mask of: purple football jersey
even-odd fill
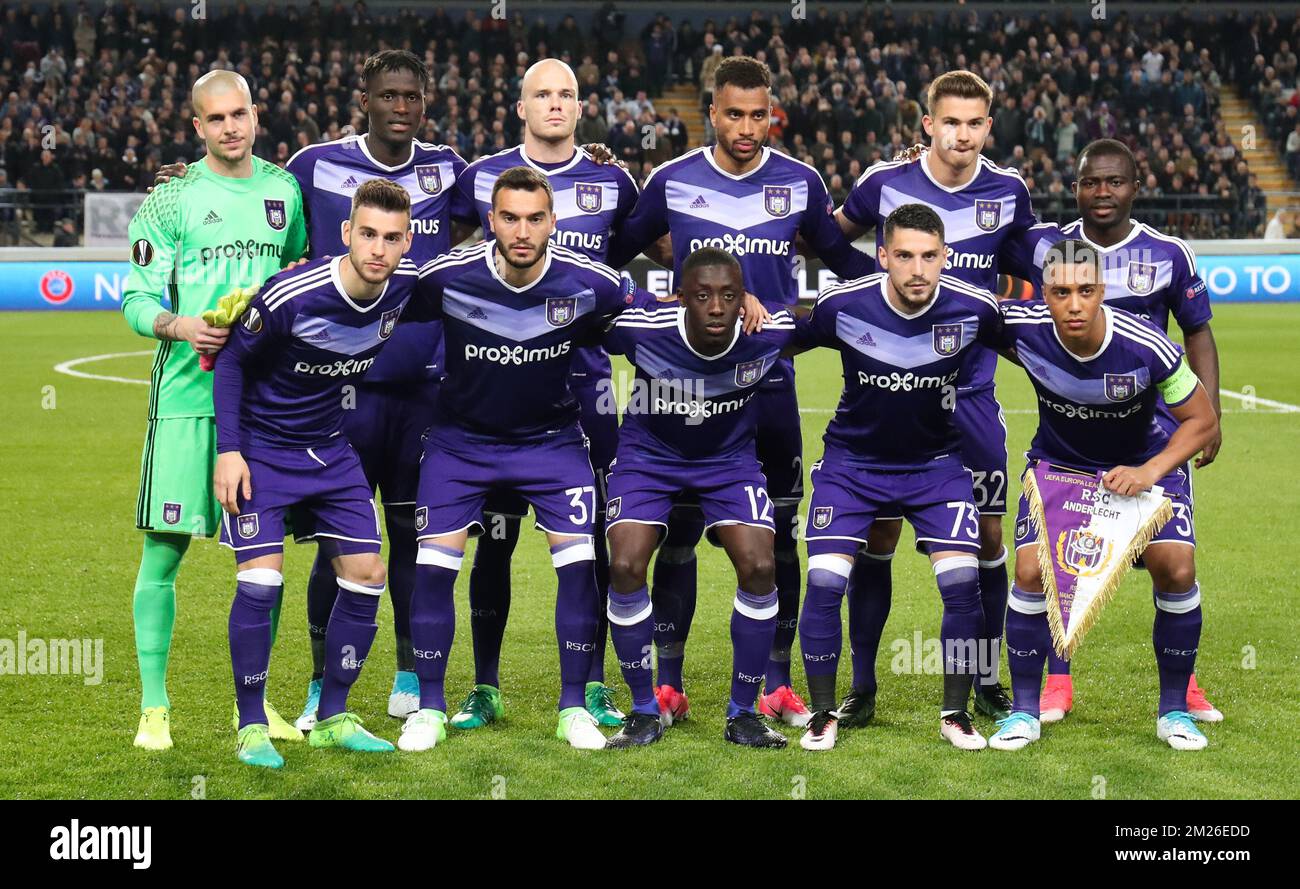
[[[522,145],[474,161],[458,185],[463,195],[474,206],[486,240],[493,237],[489,224],[493,186],[500,174],[513,167],[528,166],[542,172],[551,183],[555,201],[556,229],[552,236],[553,242],[602,263],[606,261],[612,229],[630,212],[636,201],[638,189],[630,174],[617,164],[599,164],[579,147],[570,160],[557,164],[538,163],[528,158]],[[610,374],[609,359],[600,346],[580,348],[573,362],[573,375],[605,380]]]
[[[729,348],[714,357],[697,353],[686,339],[684,307],[669,305],[657,308],[633,309],[618,315],[604,339],[610,353],[626,355],[636,369],[635,380],[624,411],[620,435],[620,455],[704,464],[731,463],[740,455],[753,459],[758,406],[752,401],[767,373],[796,335],[794,318],[786,311],[778,309],[760,334],[744,335],[738,322]],[[614,401],[612,387],[606,399],[612,409]]]
[[[482,435],[511,440],[528,440],[576,427],[579,406],[567,383],[577,342],[593,342],[611,316],[636,302],[649,306],[655,299],[613,270],[567,248],[549,245],[540,277],[524,288],[515,288],[500,278],[494,259],[496,241],[487,241],[457,250],[419,270],[418,312],[429,311],[443,319],[447,355],[446,370],[438,405],[439,424],[452,424]]]
[[[650,175],[632,213],[616,231],[609,264],[620,268],[664,234],[672,233],[674,281],[679,275],[685,258],[705,245],[720,248],[738,258],[744,279],[762,301],[793,306],[798,298],[796,237],[800,236],[834,273],[848,280],[874,272],[874,260],[851,245],[833,217],[833,206],[819,174],[812,167],[765,147],[759,165],[743,175],[732,175],[719,168],[713,154],[713,146],[704,146],[657,167]]]
[[[852,466],[896,470],[919,469],[948,454],[959,454],[960,440],[953,418],[957,400],[957,381],[968,350],[976,344],[997,348],[1001,320],[996,297],[955,278],[941,276],[935,296],[923,311],[904,316],[887,300],[888,275],[881,273],[824,289],[810,319],[811,337],[817,344],[839,349],[843,361],[844,391],[824,437],[828,456]]]
[[[394,167],[375,161],[367,148],[364,136],[355,135],[305,147],[290,158],[285,168],[296,177],[303,194],[309,234],[310,255],[318,258],[347,252],[341,241],[341,224],[350,217],[352,197],[359,184],[374,178],[384,178],[402,185],[410,194],[412,245],[406,257],[418,267],[450,250],[451,220],[476,221],[476,210],[457,185],[468,165],[451,147],[414,141],[409,160]],[[402,325],[364,379],[369,383],[402,382],[437,378],[441,374],[442,350],[440,331],[433,321],[429,326]]]
[[[875,227],[877,246],[884,246],[884,221],[896,207],[914,202],[934,208],[943,222],[947,256],[944,273],[982,290],[996,293],[1000,254],[1006,241],[1036,223],[1027,187],[1017,171],[997,166],[981,155],[976,173],[966,184],[953,189],[939,184],[926,165],[927,152],[916,160],[875,164],[860,177],[841,208],[848,219],[862,227]],[[993,388],[997,355],[977,344],[971,351],[958,383],[961,390]]]
[[[1003,344],[1014,349],[1037,393],[1039,426],[1028,453],[1031,459],[1039,459],[1078,469],[1108,470],[1117,465],[1139,465],[1163,449],[1170,435],[1154,420],[1157,401],[1162,401],[1156,388],[1179,368],[1183,350],[1148,321],[1116,307],[1102,305],[1108,330],[1096,355],[1079,359],[1062,345],[1047,306],[1038,301],[1004,305]]]
[[[323,445],[340,433],[344,415],[343,385],[360,381],[397,328],[397,322],[418,281],[418,269],[404,258],[377,298],[365,304],[358,304],[345,293],[339,271],[346,255],[328,259],[318,259],[270,277],[252,301],[219,354],[214,375],[214,397],[219,452],[245,450],[251,446],[303,448]]]

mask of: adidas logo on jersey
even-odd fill
[[[467,318],[471,320],[487,320],[487,313],[480,307],[476,307],[468,313]]]
[[[689,205],[689,209],[700,209],[709,207],[709,205],[702,195],[697,195],[696,199]]]
[[[342,184],[341,188],[356,188],[359,184],[354,176],[349,176]]]
[[[205,225],[222,222],[222,218],[213,210],[209,210],[208,214],[204,219],[202,224]]]
[[[875,347],[876,343],[870,333],[871,332],[865,332],[856,342],[856,344],[868,347]]]

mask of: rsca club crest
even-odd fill
[[[1015,528],[1015,537],[1016,541],[1025,540],[1028,536],[1030,528],[1029,517],[1019,519]]]
[[[962,324],[956,323],[954,324],[937,324],[932,326],[932,346],[935,353],[940,356],[947,357],[957,354],[961,350],[963,329]]]
[[[576,183],[574,187],[576,206],[584,212],[593,214],[601,211],[603,200],[603,190],[599,184],[585,183]]]
[[[770,215],[779,218],[788,215],[791,209],[792,197],[792,189],[788,186],[764,186],[764,204],[766,212]]]
[[[268,224],[273,230],[280,231],[286,228],[287,221],[287,217],[284,200],[279,200],[265,199],[264,204],[266,217]]]
[[[176,525],[180,523],[182,515],[182,504],[177,502],[164,502],[163,507],[163,522],[169,525]]]
[[[381,314],[378,335],[381,341],[387,340],[391,335],[403,308],[400,307]]]
[[[1105,373],[1104,378],[1104,389],[1106,398],[1114,402],[1122,402],[1131,399],[1136,393],[1136,376],[1132,374],[1115,374]]]
[[[976,225],[981,231],[992,232],[997,230],[999,226],[1002,207],[1002,201],[982,200],[976,200],[974,209]]]
[[[607,521],[612,521],[617,519],[621,513],[621,497],[616,497],[609,500],[606,506],[606,517]]]
[[[415,511],[415,527],[417,531],[423,531],[427,527],[428,515],[428,507],[422,506]]]
[[[437,195],[442,191],[443,185],[441,179],[440,170],[437,165],[417,165],[415,168],[418,185],[423,192],[429,195]]]
[[[1086,529],[1071,529],[1067,531],[1062,531],[1057,540],[1056,549],[1057,561],[1061,568],[1068,573],[1081,577],[1088,577],[1098,575],[1109,559],[1111,544],[1104,538]]]
[[[259,529],[258,513],[249,513],[238,516],[238,531],[241,538],[246,539],[251,539],[257,536]]]
[[[761,359],[737,364],[735,368],[735,381],[738,386],[746,387],[754,385],[761,379],[764,360]]]
[[[563,327],[573,322],[575,318],[577,301],[576,297],[546,298],[546,322],[553,327]]]
[[[1157,268],[1154,264],[1138,262],[1130,262],[1128,266],[1127,285],[1130,292],[1136,295],[1145,295],[1151,293],[1155,287],[1157,272]]]
[[[821,530],[827,528],[831,522],[833,514],[833,507],[816,507],[813,512],[812,520],[812,524],[815,529]]]

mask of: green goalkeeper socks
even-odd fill
[[[181,560],[191,541],[187,535],[147,533],[134,592],[133,609],[136,646],[142,689],[141,709],[169,706],[165,681],[176,608],[175,581]]]

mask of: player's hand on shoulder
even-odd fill
[[[744,298],[744,303],[740,312],[744,331],[747,335],[761,332],[764,325],[772,320],[772,316],[755,295],[747,291]]]
[[[1141,467],[1117,466],[1104,474],[1102,481],[1107,490],[1126,496],[1135,496],[1150,489],[1158,480],[1152,471],[1145,466]]]
[[[146,192],[151,192],[156,187],[160,186],[168,181],[172,178],[184,178],[187,170],[187,165],[181,162],[163,165],[156,173],[153,185],[148,188]]]
[[[582,146],[584,151],[590,155],[595,162],[602,165],[615,164],[626,170],[628,169],[627,164],[617,158],[609,147],[602,143],[590,143]]]
[[[1218,430],[1197,459],[1194,464],[1196,469],[1204,468],[1214,462],[1221,447],[1222,443],[1222,427],[1220,426]]]
[[[912,146],[898,153],[893,159],[893,161],[907,161],[909,162],[918,159],[926,149],[926,146],[920,143],[917,143]]]
[[[302,257],[287,264],[283,269],[288,270],[295,269],[311,261],[307,257]],[[327,256],[326,259],[331,258]]]
[[[231,515],[239,515],[239,499],[241,495],[245,501],[252,497],[250,472],[246,462],[238,451],[229,451],[218,455],[214,472],[214,493],[224,510]]]

